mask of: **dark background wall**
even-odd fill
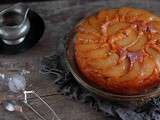
[[[0,0],[0,4],[15,3],[18,2],[31,2],[34,1],[32,2],[41,1],[51,1],[53,0]],[[55,0],[53,1],[58,1],[59,0]]]

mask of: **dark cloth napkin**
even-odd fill
[[[60,92],[70,97],[75,100],[90,104],[93,108],[106,114],[106,118],[111,118],[117,120],[160,120],[160,98],[155,98],[148,102],[143,105],[144,106],[136,107],[132,106],[128,107],[102,99],[98,97],[86,89],[76,82],[76,81],[68,69],[64,61],[64,54],[66,42],[69,36],[68,32],[70,32],[70,31],[75,24],[77,24],[80,19],[91,12],[96,11],[102,8],[110,8],[126,6],[130,6],[134,7],[143,8],[154,11],[154,13],[159,14],[160,14],[159,10],[160,2],[160,1],[156,0],[118,0],[120,1],[114,0],[76,0],[68,0],[68,3],[64,5],[70,7],[65,7],[65,9],[60,12],[56,12],[55,10],[55,13],[61,13],[54,16],[54,21],[62,20],[60,21],[64,24],[56,23],[61,25],[57,31],[56,30],[57,35],[62,36],[60,40],[56,38],[59,44],[57,50],[56,54],[46,57],[42,60],[42,72],[44,73],[48,73],[53,79],[59,88]],[[58,78],[55,77],[58,76]]]

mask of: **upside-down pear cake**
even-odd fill
[[[112,9],[106,10],[101,10],[95,15],[88,17],[79,24],[76,29],[75,54],[76,61],[79,69],[86,77],[88,82],[93,84],[102,89],[109,92],[120,94],[124,94],[128,95],[139,94],[150,89],[159,85],[160,81],[160,76],[159,78],[160,70],[160,17],[157,16],[147,11],[142,9],[130,8],[125,7],[123,8]]]

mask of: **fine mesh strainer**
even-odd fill
[[[7,70],[9,71],[1,72],[0,75],[1,79],[0,80],[1,85],[3,86],[5,90],[3,90],[3,91],[0,98],[0,102],[3,103],[4,108],[8,111],[13,112],[17,112],[21,114],[26,120],[30,120],[31,119],[30,117],[25,111],[26,108],[32,111],[32,112],[36,117],[36,119],[41,120],[60,120],[60,119],[55,112],[48,103],[41,98],[34,90],[26,90],[26,77],[30,72],[25,70],[19,71],[21,70]],[[39,106],[35,107],[35,106],[29,98],[32,98],[30,97],[35,98],[39,101],[40,106],[44,106],[43,107],[47,113],[43,112],[42,114],[40,111],[40,110]]]

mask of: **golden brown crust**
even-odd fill
[[[160,18],[147,11],[141,9],[129,8],[125,7],[123,8],[107,10],[102,10],[95,15],[96,16],[91,16],[85,19],[77,28],[76,40],[75,45],[75,55],[78,66],[81,72],[86,76],[88,81],[95,84],[99,87],[103,89],[114,93],[125,94],[138,94],[151,88],[157,85],[159,85],[160,81],[159,75],[160,71]]]

